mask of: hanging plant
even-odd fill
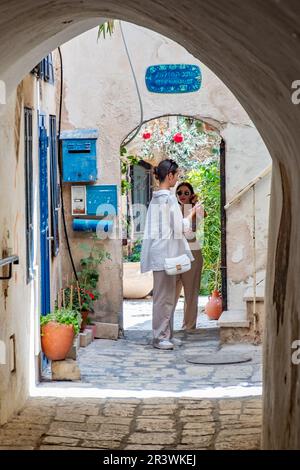
[[[167,155],[176,161],[181,168],[188,170],[195,169],[199,166],[199,162],[213,161],[218,159],[219,155],[219,148],[221,140],[220,135],[214,130],[206,131],[205,127],[203,122],[182,117],[179,117],[176,126],[169,128],[167,120],[159,119],[153,121],[145,127],[142,133],[143,139],[141,149],[141,158],[148,160],[157,156],[157,154]]]

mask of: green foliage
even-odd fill
[[[131,252],[128,256],[124,256],[124,261],[127,262],[139,262],[141,257],[142,240],[136,240],[133,245]]]
[[[131,190],[132,186],[133,185],[126,180],[127,179],[122,179],[121,182],[121,194],[123,195],[127,194],[128,191]]]
[[[42,315],[40,319],[41,327],[52,321],[62,324],[73,325],[75,334],[79,333],[81,322],[81,316],[79,312],[74,309],[67,307],[63,307],[59,309],[58,308],[54,310],[55,311],[44,316]]]
[[[97,285],[99,280],[98,266],[106,260],[111,260],[111,255],[101,247],[96,245],[97,237],[95,234],[93,237],[93,242],[91,246],[85,244],[81,244],[81,248],[86,251],[87,257],[81,258],[80,263],[81,270],[77,273],[79,282],[80,290],[82,298],[82,306],[81,310],[92,310],[92,303],[100,297],[100,294],[97,289]]]
[[[99,298],[100,296],[99,292],[95,289],[87,290],[79,281],[79,294],[78,289],[75,283],[71,286],[64,289],[65,301],[65,305],[70,306],[77,311],[93,311],[93,302]]]
[[[107,21],[100,25],[98,29],[98,31],[97,42],[100,38],[102,34],[104,39],[105,39],[107,32],[111,37],[112,35],[115,27],[114,20],[107,20]]]
[[[137,165],[141,159],[140,157],[133,155],[129,155],[127,154],[127,150],[125,146],[121,146],[120,149],[121,172],[122,176],[121,187],[121,194],[123,195],[127,194],[128,191],[131,190],[132,186],[130,180],[130,167],[134,165]]]
[[[151,138],[143,142],[141,150],[141,158],[154,158],[156,153],[158,152],[175,160],[181,168],[188,171],[193,169],[197,170],[200,161],[201,162],[215,159],[219,154],[220,143],[221,139],[219,133],[209,126],[198,120],[178,116],[176,127],[166,127],[166,123],[160,119],[155,120],[150,124],[145,124],[142,129],[142,133],[147,130],[151,130]],[[172,139],[176,133],[181,133],[183,137],[183,141],[179,144]]]
[[[186,179],[193,185],[195,192],[199,194],[207,215],[204,224],[204,237],[202,251],[204,262],[201,289],[200,293],[204,295],[210,294],[214,288],[220,289],[221,283],[220,260],[221,234],[220,203],[220,180],[219,161],[213,161],[189,172]]]
[[[82,244],[80,248],[86,252],[86,257],[83,257],[80,261],[80,271],[77,272],[78,280],[78,287],[76,282],[64,289],[65,301],[65,305],[69,306],[78,311],[93,311],[93,303],[101,297],[97,287],[99,279],[98,266],[107,259],[111,260],[111,254],[96,244],[97,240],[97,235],[92,236],[93,241],[92,245]],[[78,294],[78,288],[79,286],[80,296]]]
[[[95,241],[91,247],[86,245],[81,245],[82,248],[88,250],[88,255],[80,260],[81,270],[78,272],[79,282],[86,288],[96,289],[99,278],[98,266],[104,262],[107,259],[111,260],[111,256],[109,252],[105,251],[102,247],[96,246]]]

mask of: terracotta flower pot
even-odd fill
[[[220,317],[222,313],[223,309],[222,302],[222,298],[218,290],[214,290],[211,296],[209,296],[209,300],[205,307],[205,312],[210,319],[213,320],[218,320]]]
[[[68,325],[51,321],[42,327],[42,334],[41,339],[42,349],[47,358],[51,360],[64,360],[66,357],[72,345],[74,337],[74,329],[72,325]]]

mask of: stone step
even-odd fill
[[[75,337],[72,345],[66,357],[67,359],[71,359],[76,360],[77,358],[78,351],[80,346],[80,340],[79,335],[75,335],[77,336]]]
[[[87,347],[92,341],[92,331],[88,329],[83,330],[85,331],[79,333],[80,343],[80,347]]]
[[[52,377],[52,381],[69,381],[80,380],[80,370],[78,364],[75,360],[71,359],[65,359],[67,360],[56,361],[52,361],[51,365]]]
[[[249,328],[250,324],[249,320],[247,318],[247,311],[245,310],[226,310],[228,311],[224,311],[218,321],[218,326],[221,328]]]

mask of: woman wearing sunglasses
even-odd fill
[[[197,222],[201,221],[196,219],[196,215],[194,215],[192,219],[192,231],[190,236],[188,236],[188,241],[194,260],[191,265],[191,270],[177,276],[176,295],[176,304],[178,300],[183,286],[184,291],[184,297],[185,301],[184,306],[184,316],[182,328],[188,330],[192,330],[196,328],[198,308],[198,299],[203,263],[203,259],[199,243],[196,239]],[[198,199],[191,184],[187,182],[183,182],[178,185],[176,192],[177,198],[183,214],[190,210],[197,203]],[[202,215],[206,215],[205,211]]]
[[[191,212],[184,218],[180,209],[176,196],[171,194],[170,189],[176,185],[178,177],[178,164],[169,158],[160,162],[154,170],[155,177],[159,182],[159,190],[154,192],[147,213],[141,256],[141,272],[153,271],[153,318],[152,322],[153,330],[153,347],[161,349],[173,349],[176,340],[172,338],[173,318],[176,302],[176,275],[168,275],[165,270],[165,258],[170,257],[175,257],[186,254],[192,262],[194,259],[184,233],[191,229],[192,222],[198,210],[198,205],[194,206]]]

